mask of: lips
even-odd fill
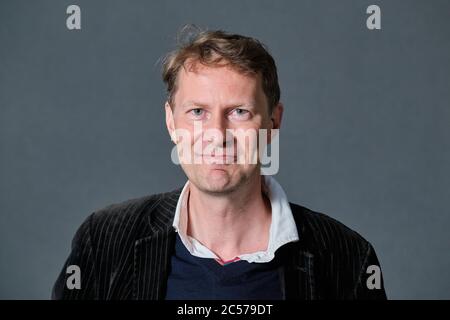
[[[202,154],[195,154],[195,156],[202,159],[208,164],[212,163],[221,164],[228,164],[235,163],[237,159],[237,157],[233,155],[229,155],[225,154],[226,155]]]

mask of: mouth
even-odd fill
[[[224,164],[224,165],[236,163],[238,158],[234,155],[229,155],[225,154],[221,155],[209,154],[195,154],[195,157],[202,160],[202,163],[209,164]]]

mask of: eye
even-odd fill
[[[243,119],[248,119],[250,115],[250,112],[248,110],[240,108],[237,108],[233,110],[231,114],[232,117],[242,120]]]
[[[190,112],[193,116],[198,117],[202,116],[204,114],[204,110],[200,108],[196,108],[191,110],[190,111]]]
[[[236,109],[235,110],[238,115],[242,115],[248,113],[248,111],[244,109],[238,108]]]

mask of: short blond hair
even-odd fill
[[[255,75],[260,74],[262,81],[262,88],[266,96],[270,114],[281,98],[276,65],[274,59],[269,53],[265,45],[253,38],[235,34],[231,34],[221,30],[209,31],[204,31],[197,29],[192,36],[192,28],[198,28],[189,24],[180,31],[179,38],[183,37],[184,33],[191,32],[190,37],[186,43],[179,44],[178,48],[165,56],[163,63],[162,78],[167,87],[167,100],[173,107],[173,98],[177,89],[177,77],[181,67],[186,67],[187,61],[198,62],[207,66],[221,66],[228,65],[234,68],[239,72],[248,75]]]

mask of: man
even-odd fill
[[[163,70],[163,79],[167,85],[168,97],[165,107],[167,129],[176,146],[181,165],[188,179],[184,187],[175,191],[133,199],[106,207],[91,214],[78,230],[72,244],[72,251],[54,287],[52,297],[56,299],[386,299],[380,267],[373,247],[357,233],[330,217],[289,202],[282,188],[273,177],[261,174],[261,136],[272,142],[280,126],[283,112],[275,62],[260,42],[251,38],[218,31],[203,31],[166,57]],[[74,264],[81,273],[80,288],[69,286],[71,274],[65,271]],[[246,140],[238,139],[238,130],[249,132],[262,132],[267,134]],[[256,153],[258,161],[250,161]]]

